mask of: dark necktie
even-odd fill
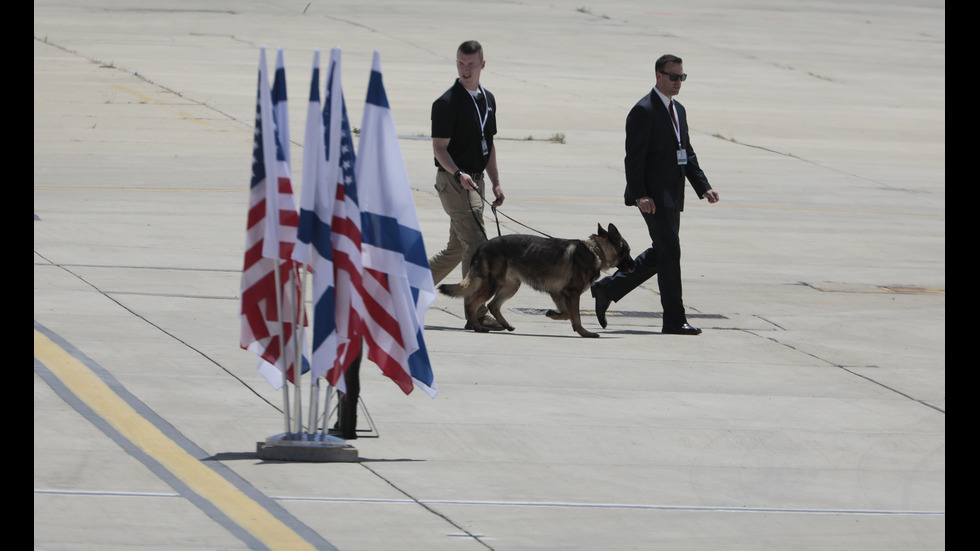
[[[679,128],[677,120],[675,115],[674,108],[674,103],[672,98],[669,103],[669,113],[676,132],[679,132]]]

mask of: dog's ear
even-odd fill
[[[596,234],[600,237],[604,237],[607,233],[605,229],[602,228],[601,224],[597,224],[598,229]]]
[[[616,240],[621,239],[620,233],[614,224],[610,223],[608,232],[610,236],[610,238]]]

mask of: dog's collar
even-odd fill
[[[591,240],[587,242],[590,249],[597,258],[597,267],[601,267],[605,258],[604,251],[602,244],[595,240]]]

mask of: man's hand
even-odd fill
[[[643,197],[636,200],[636,205],[642,212],[650,214],[654,214],[656,209],[654,201],[649,197]]]
[[[496,199],[492,204],[493,207],[499,207],[503,204],[505,197],[498,182],[492,186],[492,190],[494,194]]]
[[[705,192],[704,196],[708,201],[710,203],[715,203],[719,201],[719,196],[718,192],[713,189],[711,189]]]
[[[459,181],[462,186],[466,189],[473,191],[478,191],[478,187],[473,179],[470,174],[463,172],[460,176]]]

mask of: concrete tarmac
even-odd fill
[[[34,4],[34,549],[625,550],[629,549],[724,550],[945,550],[945,2],[931,1],[723,2],[449,2],[444,0],[167,2],[37,0]],[[588,312],[585,325],[602,337],[587,340],[540,314],[551,299],[525,288],[506,305],[514,333],[463,332],[462,302],[441,296],[426,317],[426,337],[439,391],[434,400],[417,391],[407,396],[366,362],[361,389],[379,436],[355,441],[361,461],[347,464],[264,462],[255,457],[255,442],[282,431],[281,396],[256,373],[254,357],[238,347],[238,303],[250,169],[259,47],[284,47],[290,95],[294,186],[301,188],[302,141],[313,48],[344,47],[344,93],[353,125],[359,126],[373,49],[378,51],[429,255],[445,246],[449,222],[435,194],[429,123],[430,103],[454,82],[456,45],[469,38],[483,42],[487,64],[481,81],[498,98],[498,152],[507,216],[554,236],[584,238],[599,224],[616,223],[637,253],[649,244],[640,214],[623,205],[623,129],[627,110],[654,85],[653,61],[663,52],[680,55],[690,76],[677,99],[688,108],[692,142],[721,202],[710,206],[689,191],[682,227],[684,295],[691,323],[705,329],[700,337],[660,335],[660,301],[654,279],[612,307],[605,331]],[[503,233],[528,233],[515,222],[501,220]]]

